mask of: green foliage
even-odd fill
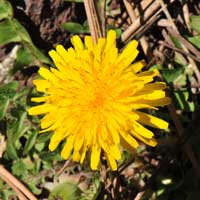
[[[0,45],[5,45],[9,43],[16,42],[20,43],[21,47],[18,53],[17,54],[16,69],[14,70],[18,69],[18,70],[23,67],[35,64],[39,64],[44,63],[49,64],[51,63],[47,57],[43,55],[33,43],[31,39],[31,38],[26,30],[13,16],[12,8],[9,2],[5,0],[1,0],[0,3]]]
[[[13,14],[12,6],[11,6],[9,2],[4,0],[0,0],[0,20],[2,20],[2,19],[11,17]]]
[[[200,33],[200,15],[194,15],[190,17],[190,26],[196,31]]]
[[[84,33],[89,33],[89,28],[87,24],[88,23],[86,23],[82,25],[78,23],[72,22],[66,22],[68,23],[63,23],[61,26],[62,28],[71,33],[79,34]]]
[[[167,61],[162,65],[157,64],[151,67],[150,70],[158,69],[167,85],[167,90],[174,104],[176,113],[182,113],[178,115],[178,119],[186,130],[183,134],[183,141],[177,142],[176,131],[171,119],[171,116],[166,108],[161,108],[159,112],[151,112],[157,116],[166,119],[170,125],[167,134],[161,131],[155,132],[159,142],[158,146],[152,150],[144,145],[139,147],[134,154],[124,151],[123,158],[119,163],[120,169],[122,169],[125,162],[135,157],[135,161],[120,174],[117,172],[112,173],[107,170],[101,169],[101,176],[99,171],[95,172],[89,171],[89,161],[87,155],[84,167],[74,163],[69,160],[65,169],[62,169],[64,162],[60,155],[60,151],[64,144],[64,141],[56,151],[51,152],[47,149],[52,132],[40,133],[39,120],[42,116],[36,117],[28,116],[27,111],[32,104],[30,101],[30,96],[37,96],[32,88],[31,82],[33,78],[23,72],[33,66],[40,66],[43,64],[51,65],[51,61],[35,45],[31,39],[32,35],[28,33],[24,26],[13,16],[13,9],[9,1],[4,0],[0,0],[0,46],[17,44],[19,48],[12,71],[12,78],[10,82],[1,83],[0,88],[0,146],[2,136],[6,138],[6,148],[0,160],[3,165],[17,178],[26,185],[31,192],[36,195],[38,199],[44,199],[55,200],[59,199],[74,200],[78,199],[83,200],[111,199],[112,193],[116,192],[120,197],[115,199],[128,199],[126,195],[131,192],[131,200],[138,193],[138,189],[143,188],[139,184],[145,183],[146,190],[142,200],[166,200],[170,199],[179,200],[191,200],[199,198],[199,183],[195,177],[195,173],[182,150],[186,142],[191,143],[198,163],[200,163],[200,142],[198,122],[194,123],[191,119],[199,109],[198,100],[199,87],[195,93],[188,83],[192,83],[194,79],[194,75],[188,60],[179,53],[172,51]],[[61,27],[68,32],[74,34],[90,34],[87,19],[83,24],[72,22],[63,23]],[[200,49],[200,16],[192,16],[190,23],[192,29],[196,31],[195,34],[186,37],[193,45]],[[11,199],[16,199],[16,195],[10,187],[0,179],[0,199],[4,200]],[[112,1],[108,0],[106,2],[106,8],[107,16],[114,18],[119,18],[118,9],[113,12],[110,5]],[[105,30],[114,29],[119,39],[121,37],[123,28],[118,24],[107,24]],[[176,48],[183,51],[181,42],[174,36],[170,34],[169,38]],[[64,0],[68,2],[83,3],[83,0]],[[45,187],[46,183],[51,183],[51,187]],[[101,162],[105,162],[104,157],[102,157]],[[80,188],[83,182],[84,187]],[[196,66],[199,67],[198,61]]]
[[[200,35],[192,37],[188,37],[188,40],[194,45],[198,48],[200,49]]]
[[[49,200],[54,200],[58,199],[67,200],[78,200],[80,197],[81,192],[78,186],[74,184],[66,182],[61,184],[60,184],[54,188],[51,192],[49,196]]]

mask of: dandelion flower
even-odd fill
[[[41,132],[53,131],[49,146],[50,151],[55,150],[62,140],[66,141],[60,155],[66,160],[72,155],[73,160],[82,163],[88,150],[90,153],[90,165],[93,170],[99,169],[98,168],[102,151],[111,169],[116,171],[117,167],[117,163],[121,158],[121,152],[122,148],[128,148],[136,149],[139,145],[139,141],[151,146],[156,146],[156,141],[153,132],[145,127],[146,126],[163,129],[168,128],[168,123],[156,117],[141,111],[141,109],[157,109],[156,106],[163,106],[170,103],[170,99],[166,96],[163,90],[167,86],[162,82],[152,83],[154,77],[158,75],[158,71],[150,71],[140,72],[146,63],[143,60],[132,64],[138,53],[137,47],[138,43],[134,40],[129,43],[120,54],[116,45],[116,32],[110,29],[106,38],[99,38],[97,44],[93,43],[91,36],[85,36],[83,43],[78,35],[71,37],[72,47],[66,50],[62,45],[57,45],[56,50],[51,50],[49,54],[53,61],[56,67],[48,69],[43,67],[39,68],[39,73],[43,79],[33,81],[37,91],[44,93],[44,96],[32,98],[32,101],[42,103],[33,107],[28,110],[30,115],[43,115],[41,122]]]

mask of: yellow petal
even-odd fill
[[[111,145],[110,150],[111,148],[110,152],[112,152],[113,157],[117,160],[121,160],[121,153],[118,146],[116,145]]]
[[[66,67],[67,63],[65,61],[55,50],[51,50],[50,52],[49,50],[49,54],[57,68],[63,73],[65,74],[66,72]]]
[[[55,131],[51,138],[49,146],[49,150],[52,151],[54,151],[60,143],[64,138],[64,135],[62,131],[61,133],[58,129],[58,131]]]
[[[127,143],[131,146],[136,149],[139,145],[138,146],[138,142],[128,133],[123,131],[120,131],[120,134]]]
[[[74,151],[72,157],[73,161],[78,162],[80,161],[81,156],[79,152],[78,151]]]
[[[138,121],[143,124],[146,125],[150,126],[155,128],[166,129],[168,128],[168,124],[167,122],[163,120],[148,114],[142,112],[136,111],[134,111],[139,117]]]
[[[36,87],[37,91],[42,92],[47,92],[47,89],[51,87],[51,83],[49,81],[45,80],[34,80],[33,83]]]
[[[112,115],[107,115],[107,129],[109,133],[110,133],[114,143],[117,144],[121,143],[120,142],[120,139],[118,131],[119,126],[116,121],[117,120],[113,119]]]
[[[168,97],[164,97],[164,98],[153,100],[143,100],[139,101],[142,103],[140,104],[149,105],[149,109],[151,107],[154,108],[152,107],[156,108],[153,106],[162,106],[169,105],[171,103],[171,99]]]
[[[73,45],[76,51],[83,50],[84,48],[84,46],[79,36],[77,35],[76,35],[71,38],[71,42]]]
[[[153,132],[147,129],[135,121],[133,124],[133,127],[134,131],[146,138],[150,139],[154,136]]]
[[[61,45],[57,45],[56,48],[57,53],[59,54],[66,63],[69,63],[70,59],[70,57],[66,49]]]
[[[88,50],[92,50],[93,48],[93,41],[91,36],[85,36],[84,41],[86,48],[88,48]]]
[[[157,145],[157,141],[153,138],[150,139],[142,137],[142,136],[137,133],[133,131],[131,131],[131,134],[139,140],[150,146],[155,147]]]
[[[84,142],[84,144],[81,150],[81,154],[80,163],[82,164],[85,158],[85,157],[87,150],[87,146]]]
[[[35,106],[29,109],[28,112],[29,115],[39,115],[47,113],[53,110],[54,108],[55,110],[55,107],[49,104],[45,104],[43,105]]]
[[[36,102],[40,102],[38,103],[43,102],[44,102],[48,100],[49,100],[49,96],[46,96],[42,97],[35,97],[31,98],[31,101]]]
[[[134,73],[138,73],[146,64],[147,63],[143,60],[136,62],[131,65],[130,67]]]
[[[68,158],[70,155],[73,148],[74,141],[75,137],[74,135],[70,135],[66,140],[66,145],[65,143],[64,147],[61,152],[61,156],[65,159],[69,159]]]
[[[114,158],[111,154],[105,154],[109,165],[111,169],[111,170],[116,171],[117,169],[117,164]]]
[[[97,144],[93,145],[92,144],[91,155],[91,162],[90,160],[91,169],[96,170],[97,170],[99,164],[100,158],[101,149],[99,145]]]
[[[124,63],[125,67],[126,67],[131,64],[131,62],[135,59],[139,52],[137,49],[138,43],[136,40],[134,40],[130,42],[125,48],[119,56],[117,60],[117,61],[119,64],[122,60]]]
[[[105,52],[109,51],[111,47],[115,46],[116,42],[116,32],[113,30],[109,30],[107,34],[106,42],[105,51]]]

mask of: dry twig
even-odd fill
[[[140,28],[141,24],[141,22],[145,22],[153,15],[154,15],[157,10],[159,10],[160,6],[160,4],[159,0],[155,0],[145,11],[142,16],[139,17],[134,21],[135,22],[131,24],[127,30],[123,32],[122,37],[122,41],[124,41],[128,40],[131,35],[138,29]]]
[[[26,200],[27,198],[25,197],[28,197],[28,199],[33,200],[37,200],[37,199],[23,184],[8,171],[2,166],[4,165],[0,165],[0,176],[4,181],[8,183],[8,186],[9,184],[11,188],[13,188],[21,199],[22,200]]]
[[[93,0],[84,0],[84,4],[86,12],[89,25],[91,34],[94,42],[95,43],[97,42],[98,38],[102,37],[102,33],[100,23],[98,17],[98,13],[97,15],[95,4]]]

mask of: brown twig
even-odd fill
[[[98,15],[96,9],[95,4],[93,0],[84,0],[84,4],[85,8],[88,21],[90,29],[90,30],[94,43],[97,43],[98,38],[102,37],[103,36],[102,33],[100,23],[98,17]]]
[[[29,198],[27,199],[33,200],[37,200],[37,199],[23,184],[8,171],[2,166],[4,165],[0,165],[0,177],[5,181],[14,189],[18,192],[18,196],[19,194],[23,200],[24,200],[27,198],[23,198],[25,194],[25,196]],[[20,194],[23,193],[23,196]]]
[[[135,12],[134,14],[133,8],[129,1],[127,0],[123,0],[125,7],[129,16],[131,20],[131,24],[132,22],[133,24],[136,19]],[[148,49],[148,44],[144,37],[144,36],[140,38],[140,42],[143,49],[144,54],[147,55]]]
[[[2,177],[4,176],[0,177],[13,189],[13,192],[14,190],[20,200],[27,200],[27,199],[21,191],[11,182],[10,181],[7,177]]]
[[[172,27],[174,31],[174,33],[179,34],[180,36],[180,34],[177,27],[176,26],[166,6],[163,0],[160,0],[160,3],[162,7],[163,11],[165,14],[168,20],[169,20]],[[200,81],[200,73],[198,68],[195,62],[193,61],[195,60],[190,57],[188,57],[188,61],[189,61],[195,74],[198,81],[199,83]],[[185,52],[189,53],[189,51],[183,43],[181,43],[181,46]],[[167,28],[168,31],[170,32],[171,29]]]
[[[134,199],[135,200],[141,200],[145,192],[146,191],[142,191],[138,193]]]
[[[145,11],[142,16],[138,17],[134,22],[135,23],[132,23],[126,31],[124,31],[121,38],[122,38],[122,41],[124,41],[128,40],[131,35],[139,28],[140,28],[141,24],[141,22],[146,22],[158,9],[159,11],[160,5],[160,4],[159,0],[155,0]]]
[[[200,51],[198,50],[189,42],[183,37],[178,33],[172,29],[168,28],[169,33],[174,36],[186,47],[187,47],[187,49],[197,57],[198,61],[199,63],[200,61]]]

